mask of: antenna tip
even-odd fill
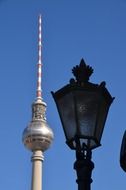
[[[42,15],[40,13],[39,15],[39,19],[41,19]]]

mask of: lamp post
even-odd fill
[[[94,167],[94,163],[91,161],[92,149],[93,149],[99,146],[108,112],[110,106],[114,98],[109,93],[105,86],[105,82],[102,82],[100,85],[91,83],[89,82],[89,78],[93,72],[93,68],[85,64],[83,58],[78,66],[73,67],[72,72],[75,78],[70,80],[70,83],[59,90],[55,92],[51,92],[55,101],[59,114],[65,135],[66,139],[66,144],[72,149],[76,151],[76,161],[74,164],[74,168],[77,174],[77,179],[76,181],[78,185],[78,190],[90,190],[90,185],[92,181],[91,177],[92,171]]]
[[[123,136],[121,145],[120,156],[120,165],[124,172],[126,172],[126,131],[125,131]]]

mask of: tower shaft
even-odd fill
[[[32,179],[31,190],[42,190],[42,166],[44,158],[42,151],[36,151],[38,150],[34,151],[31,159],[32,163]]]

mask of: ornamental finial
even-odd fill
[[[81,59],[80,64],[75,66],[74,68],[73,66],[72,72],[76,79],[76,80],[78,83],[87,82],[89,81],[89,78],[93,72],[93,68],[88,65],[87,66],[84,60],[85,59]]]

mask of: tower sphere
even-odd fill
[[[32,151],[39,150],[43,151],[43,152],[48,149],[51,143],[52,143],[53,137],[53,133],[51,129],[52,128],[49,128],[46,122],[42,121],[32,121],[24,131],[23,134],[23,142],[26,147]]]
[[[37,101],[33,103],[32,108],[33,111],[32,120],[28,126],[29,127],[26,127],[23,133],[22,139],[24,144],[28,149],[32,151],[39,150],[43,151],[43,152],[49,148],[52,142],[54,136],[53,133],[52,129],[49,127],[46,121],[44,113],[45,113],[46,105],[44,102],[40,101]]]

